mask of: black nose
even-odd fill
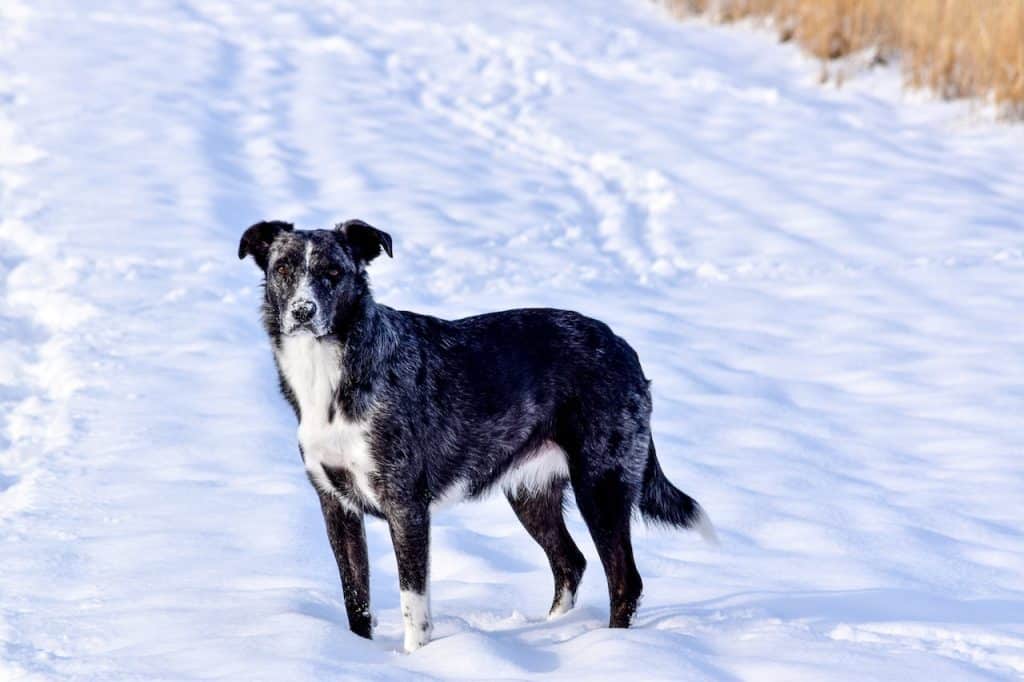
[[[314,302],[306,300],[297,302],[292,306],[292,315],[295,320],[300,323],[305,323],[312,319],[316,312],[317,308]]]

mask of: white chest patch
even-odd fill
[[[301,415],[298,430],[298,439],[303,451],[306,468],[315,484],[321,491],[334,493],[339,500],[351,508],[351,500],[339,495],[324,470],[324,466],[345,470],[351,479],[354,491],[371,507],[380,508],[375,493],[370,484],[370,477],[376,469],[370,451],[368,437],[369,420],[357,421],[346,419],[341,412],[329,410],[341,378],[341,347],[333,341],[320,341],[311,335],[286,336],[276,354],[278,364],[298,403]],[[330,412],[335,412],[332,419],[328,419]]]

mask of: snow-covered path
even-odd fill
[[[1024,130],[962,122],[948,105],[899,103],[895,75],[878,73],[837,92],[814,85],[815,67],[762,34],[674,22],[645,0],[490,3],[281,2],[4,0],[0,19],[0,679],[78,677],[87,679],[514,678],[590,679],[1012,679],[1024,672]],[[551,588],[546,561],[501,499],[445,510],[435,518],[432,571],[436,642],[403,656],[394,561],[383,523],[368,523],[378,638],[368,643],[349,634],[319,511],[298,462],[292,416],[278,394],[258,315],[259,273],[235,258],[238,236],[255,219],[280,218],[317,228],[354,215],[392,232],[396,259],[373,265],[378,300],[449,317],[529,304],[573,308],[605,319],[638,349],[653,383],[659,452],[669,476],[710,510],[724,543],[716,550],[690,535],[638,528],[637,554],[647,591],[635,630],[607,631],[604,579],[577,513],[569,526],[591,561],[577,611],[550,624],[543,619]]]

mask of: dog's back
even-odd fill
[[[451,497],[449,490],[460,485],[464,497],[475,497],[494,487],[501,477],[532,458],[536,451],[555,444],[571,458],[559,470],[568,472],[577,458],[580,471],[594,472],[618,468],[630,482],[639,485],[646,464],[650,394],[635,352],[604,324],[574,312],[548,309],[513,310],[450,321],[387,309],[389,324],[395,339],[395,354],[378,394],[381,407],[375,430],[381,447],[394,450],[423,449],[430,454],[424,460],[428,493],[432,498]],[[601,443],[616,445],[622,458],[611,457]],[[544,486],[550,481],[534,480]]]

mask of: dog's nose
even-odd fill
[[[295,303],[292,308],[292,315],[295,320],[300,323],[305,323],[312,319],[315,314],[317,309],[316,304],[312,301],[304,300]]]

